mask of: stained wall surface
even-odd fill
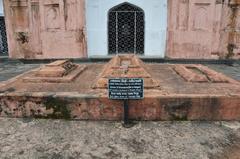
[[[173,0],[168,0],[168,30],[167,53],[167,57],[172,58],[195,59],[208,59],[231,58],[240,58],[240,53],[239,49],[240,45],[237,39],[239,39],[239,30],[240,26],[238,22],[240,18],[239,14],[240,4],[239,0],[226,1],[218,0],[181,0],[177,1]]]
[[[86,57],[85,23],[84,0],[20,0],[16,1],[10,0],[5,0],[4,4],[6,9],[6,22],[9,42],[10,57],[13,58],[39,59],[48,58],[81,58]]]
[[[85,58],[95,56],[104,56],[108,55],[108,44],[107,21],[109,9],[123,2],[128,2],[142,8],[145,14],[145,41],[144,56],[149,56],[171,58],[194,59],[224,59],[229,58],[240,59],[240,0],[234,0],[163,0],[67,0],[4,0],[6,26],[8,35],[9,55],[12,58],[38,59],[51,58]]]
[[[220,48],[221,52],[220,52],[222,56],[229,58],[233,58],[240,59],[240,0],[231,0],[228,4],[228,6],[224,6],[223,8],[222,17],[222,28],[220,32],[221,39],[220,44]]]

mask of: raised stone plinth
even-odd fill
[[[38,69],[35,71],[30,75],[23,78],[23,81],[28,82],[35,82],[39,83],[44,82],[51,82],[56,83],[69,82],[73,81],[80,73],[86,69],[86,66],[84,65],[80,65],[74,64],[71,62],[67,60],[60,60],[46,65],[39,69]]]
[[[222,74],[212,70],[205,66],[201,65],[193,65],[190,64],[186,65],[176,65],[175,64],[174,69],[176,72],[177,73],[188,82],[192,82],[207,83],[234,83],[238,82],[234,80],[223,75]]]
[[[108,79],[113,78],[143,78],[144,80],[144,88],[148,89],[152,89],[158,87],[159,87],[159,82],[151,76],[146,65],[135,55],[117,55],[107,64],[105,65],[96,82],[93,86],[93,88],[103,89],[107,89]]]
[[[240,5],[240,0],[233,0],[229,1],[229,4],[232,5]]]
[[[49,74],[44,70],[53,67],[62,67],[66,63],[63,61],[57,62],[46,66],[36,70],[33,70],[22,75],[0,84],[0,116],[5,117],[25,117],[48,118],[61,118],[87,120],[121,120],[123,116],[123,102],[121,101],[108,99],[107,83],[106,82],[108,78],[116,78],[127,77],[142,78],[146,81],[151,81],[145,83],[144,100],[133,100],[129,101],[129,115],[130,119],[139,120],[240,120],[240,86],[239,82],[232,79],[201,65],[183,65],[161,64],[144,64],[135,56],[117,56],[107,64],[94,64],[76,65],[72,70],[64,73],[60,68],[55,72],[53,68]],[[56,79],[62,80],[70,75],[79,68],[79,73],[73,79],[66,82],[62,82]],[[80,68],[86,68],[84,72]],[[56,81],[52,82],[53,78]]]

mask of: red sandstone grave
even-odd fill
[[[149,73],[148,74],[147,69],[146,67],[141,60],[134,55],[130,55],[126,56],[122,55],[117,55],[119,56],[114,57],[109,63],[104,66],[103,70],[99,76],[98,80],[97,81],[94,85],[93,88],[97,88],[99,89],[104,88],[102,89],[107,89],[108,79],[113,78],[143,78],[144,80],[144,87],[147,89],[157,87],[159,86],[159,82],[153,79]]]
[[[226,76],[201,65],[184,65],[162,64],[145,64],[134,55],[120,55],[115,57],[108,64],[74,64],[68,61],[58,61],[40,68],[33,70],[6,82],[0,83],[0,116],[7,117],[28,117],[51,118],[60,118],[90,120],[121,120],[123,115],[123,102],[108,99],[107,80],[110,78],[129,77],[138,78],[143,78],[145,87],[143,100],[133,100],[129,101],[129,115],[130,119],[141,120],[240,120],[240,83]]]

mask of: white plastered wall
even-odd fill
[[[128,2],[137,6],[143,9],[145,14],[145,45],[144,56],[153,56],[164,57],[165,53],[166,45],[167,18],[167,0],[86,0],[86,19],[88,50],[88,57],[95,56],[104,56],[108,55],[108,35],[107,29],[108,11],[113,7],[124,2]]]
[[[4,15],[3,6],[3,0],[0,0],[0,16],[3,16]]]

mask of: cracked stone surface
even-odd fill
[[[127,129],[122,127],[121,123],[117,122],[74,121],[58,120],[20,119],[0,118],[0,159],[7,159],[17,158],[22,159],[67,159],[84,158],[89,159],[93,158],[97,159],[106,158],[140,158],[185,159],[240,159],[240,122],[138,122],[134,127]],[[31,64],[25,65],[21,63],[0,63],[0,81],[4,81],[21,73],[39,66],[38,64]],[[209,67],[221,72],[237,80],[240,80],[240,65],[231,66],[221,65],[208,65]]]

